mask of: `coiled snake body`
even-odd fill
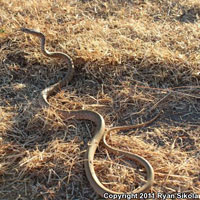
[[[93,162],[95,153],[101,139],[103,139],[104,144],[107,149],[115,154],[124,156],[130,159],[135,161],[145,168],[147,175],[147,179],[146,183],[142,186],[130,192],[131,193],[138,193],[148,191],[152,185],[154,180],[154,171],[152,167],[148,161],[142,157],[138,155],[127,152],[111,147],[106,141],[106,135],[110,132],[116,130],[124,130],[142,127],[146,126],[154,121],[158,116],[158,115],[149,121],[141,124],[126,126],[122,126],[116,127],[106,130],[105,129],[105,125],[104,118],[97,112],[86,110],[82,110],[68,111],[56,109],[56,110],[64,120],[65,119],[71,117],[78,119],[91,120],[96,126],[94,132],[94,136],[88,145],[87,150],[85,154],[84,166],[86,174],[91,186],[92,186],[96,193],[98,193],[103,198],[105,193],[114,194],[124,194],[122,193],[113,191],[107,188],[101,183],[96,175],[94,168]],[[21,28],[21,31],[28,33],[40,38],[41,42],[41,49],[44,55],[48,57],[56,58],[65,59],[68,64],[68,68],[67,75],[60,81],[53,85],[46,88],[41,92],[40,99],[40,103],[45,106],[52,107],[48,102],[48,98],[55,93],[62,87],[68,84],[71,79],[72,79],[74,71],[74,65],[71,57],[64,53],[58,52],[48,52],[45,48],[45,36],[40,32],[33,30],[25,28]]]

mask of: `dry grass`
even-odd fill
[[[31,199],[37,200],[42,199],[95,199],[96,195],[86,179],[83,167],[83,156],[87,143],[91,137],[93,125],[89,122],[70,121],[64,122],[56,114],[55,110],[42,110],[37,108],[37,97],[42,88],[57,81],[63,72],[59,71],[64,65],[56,60],[51,60],[43,56],[40,51],[38,39],[24,34],[17,30],[21,27],[34,28],[43,32],[47,37],[48,49],[66,52],[73,58],[76,68],[75,75],[71,83],[55,96],[51,98],[51,103],[55,106],[65,109],[89,109],[97,111],[102,114],[108,127],[119,125],[137,123],[147,120],[155,115],[156,110],[164,110],[163,115],[151,126],[141,129],[110,135],[109,142],[114,146],[141,155],[150,161],[155,171],[155,182],[151,192],[172,193],[180,192],[200,194],[200,141],[199,137],[200,127],[200,67],[199,41],[200,37],[200,4],[199,0],[138,0],[134,1],[116,0],[102,1],[98,0],[66,1],[62,0],[56,1],[51,0],[37,1],[2,0],[0,4],[1,10],[0,25],[0,95],[1,99],[0,110],[0,199],[4,200]],[[101,145],[95,159],[95,168],[99,178],[106,186],[114,190],[124,192],[130,191],[144,182],[145,173],[127,160],[110,154]]]

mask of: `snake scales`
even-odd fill
[[[92,121],[95,125],[94,136],[88,145],[87,150],[85,154],[84,165],[86,175],[92,187],[95,191],[97,193],[103,198],[105,193],[116,194],[123,194],[120,192],[116,192],[111,190],[107,188],[101,183],[96,175],[94,168],[93,162],[95,153],[101,139],[103,139],[104,144],[107,149],[115,154],[124,156],[130,159],[135,161],[145,168],[147,175],[147,180],[145,184],[139,188],[137,188],[130,193],[138,193],[148,191],[152,185],[154,180],[154,171],[152,167],[148,161],[142,157],[138,155],[127,152],[111,147],[106,141],[106,135],[110,132],[116,130],[125,130],[142,127],[146,126],[154,121],[159,115],[159,114],[149,121],[141,124],[125,126],[114,127],[107,130],[105,129],[105,125],[104,118],[97,112],[92,111],[88,110],[80,110],[68,111],[56,109],[62,119],[65,119],[71,117],[78,119],[88,120]],[[64,53],[60,52],[48,52],[45,47],[45,36],[40,32],[30,29],[25,28],[21,28],[21,32],[22,31],[26,33],[31,34],[37,37],[41,40],[41,48],[42,52],[45,56],[53,58],[65,59],[68,65],[68,70],[66,76],[60,81],[44,89],[41,93],[39,102],[43,105],[49,107],[53,107],[48,103],[48,98],[55,93],[62,87],[65,85],[67,85],[72,78],[74,73],[74,65],[71,57]]]

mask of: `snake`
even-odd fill
[[[150,163],[144,158],[136,154],[131,153],[126,151],[115,148],[108,144],[106,138],[111,131],[128,130],[147,126],[148,125],[157,119],[160,114],[158,114],[150,120],[140,124],[120,126],[109,128],[105,128],[105,121],[103,117],[100,113],[94,111],[86,110],[72,110],[68,111],[55,108],[57,113],[61,116],[61,119],[71,118],[79,120],[90,120],[95,124],[94,135],[88,144],[87,149],[85,153],[84,160],[84,167],[87,178],[91,186],[97,194],[103,198],[105,194],[118,195],[124,193],[117,191],[113,191],[103,185],[100,181],[96,174],[94,166],[94,157],[97,149],[101,140],[102,140],[105,147],[111,152],[117,155],[120,155],[125,157],[136,162],[144,168],[146,172],[146,181],[144,185],[143,185],[126,194],[131,194],[140,193],[148,191],[152,187],[154,180],[154,170]],[[38,31],[24,27],[20,29],[22,32],[30,34],[39,38],[41,45],[41,50],[44,55],[51,58],[64,59],[67,63],[67,72],[63,79],[54,84],[49,86],[42,90],[39,96],[39,103],[43,106],[50,107],[54,107],[48,102],[49,97],[53,95],[58,92],[61,88],[65,86],[72,80],[74,73],[74,64],[72,58],[68,54],[60,52],[50,52],[45,48],[46,40],[45,35]]]

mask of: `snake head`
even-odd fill
[[[32,29],[28,29],[23,27],[19,29],[21,30],[20,31],[24,32],[29,33],[29,31]]]

